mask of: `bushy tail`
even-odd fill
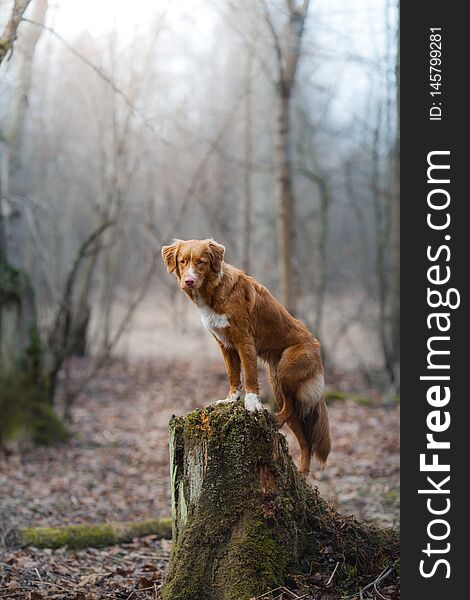
[[[300,418],[302,429],[309,445],[311,455],[314,455],[323,466],[326,462],[331,449],[330,429],[329,418],[325,401],[323,395],[309,411],[304,413]]]

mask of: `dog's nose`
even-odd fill
[[[187,287],[193,287],[195,283],[195,279],[191,277],[186,277],[188,278],[185,278],[184,282]]]

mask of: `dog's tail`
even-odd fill
[[[298,399],[300,404],[299,409],[299,421],[306,439],[308,443],[311,455],[314,455],[323,466],[326,462],[331,449],[330,426],[328,413],[323,394],[324,383],[323,374],[316,376],[313,380],[309,380],[299,391]]]

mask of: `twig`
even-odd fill
[[[293,592],[287,588],[283,586],[282,586],[275,588],[268,591],[252,599],[253,600],[261,600],[270,594],[272,594],[276,592],[281,591],[281,593],[286,593],[290,595],[294,600],[302,600],[300,599],[305,598],[309,595],[307,594],[299,597]]]
[[[216,136],[210,143],[208,148],[203,156],[194,172],[184,197],[183,201],[171,226],[165,235],[164,240],[170,239],[174,236],[176,228],[180,226],[181,221],[185,213],[188,208],[193,197],[197,191],[199,183],[214,153],[218,148],[223,137],[230,126],[235,115],[246,93],[244,88],[241,93],[237,96],[232,106]]]
[[[383,570],[376,579],[368,584],[364,587],[359,589],[360,600],[364,600],[363,592],[374,586],[374,589],[376,585],[388,577],[393,571],[393,567],[390,567]],[[354,598],[357,594],[357,591],[351,595],[347,596],[346,599]]]
[[[269,594],[271,594],[282,589],[282,587],[277,587],[262,594],[252,599],[253,600],[260,600],[264,597]]]
[[[65,588],[65,587],[55,583],[42,580],[41,579],[41,584],[43,585],[47,585],[52,586],[58,588],[67,592],[69,592],[69,589]]]
[[[326,582],[326,586],[327,588],[330,584],[338,568],[339,564],[339,562],[337,562],[335,567],[327,583]]]
[[[65,412],[67,416],[75,399],[79,396],[96,375],[106,363],[113,349],[117,344],[133,316],[136,309],[144,298],[152,281],[152,277],[155,270],[155,265],[159,256],[159,252],[154,251],[152,257],[150,267],[144,277],[143,282],[136,296],[131,303],[113,335],[112,339],[108,343],[102,355],[98,357],[91,371],[81,382],[77,389],[71,391],[65,401]]]
[[[62,300],[60,294],[56,287],[51,274],[54,271],[51,267],[52,261],[41,237],[36,217],[30,207],[25,204],[24,207],[24,212],[30,231],[32,239],[41,259],[39,262],[43,277],[46,284],[53,299],[59,304]]]
[[[367,585],[363,588],[362,587],[362,591],[365,591],[371,587],[379,583],[389,576],[388,575],[393,571],[393,570],[392,566],[386,570],[382,571],[382,573],[372,582]]]
[[[279,84],[282,85],[284,84],[284,79],[285,75],[284,70],[284,63],[283,54],[278,34],[276,30],[267,4],[265,0],[263,0],[262,4],[266,23],[269,29],[272,36],[274,49],[276,54],[278,66],[279,76]]]
[[[379,596],[381,598],[384,600],[390,600],[390,599],[382,595],[378,589],[376,583],[374,583],[374,589],[375,591]]]

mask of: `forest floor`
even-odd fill
[[[201,359],[189,362],[180,360],[143,362],[131,364],[118,361],[104,370],[77,400],[73,408],[70,428],[74,434],[70,442],[60,447],[38,448],[0,458],[0,533],[10,527],[44,526],[146,519],[170,515],[170,506],[167,426],[171,414],[183,414],[225,396],[227,384],[222,361],[205,362]],[[367,386],[358,376],[332,372],[327,379],[327,389],[342,392],[341,399],[329,402],[333,447],[326,469],[314,472],[319,490],[339,511],[382,526],[398,525],[399,514],[399,405],[386,405],[380,391]],[[129,543],[99,550],[90,548],[77,551],[28,548],[0,551],[0,598],[95,600],[110,598],[126,600],[158,599],[172,543],[148,536]],[[298,597],[315,600],[335,598],[334,594],[312,586],[310,594],[295,596],[281,589],[272,596],[278,600]],[[398,598],[396,587],[383,580],[377,597],[365,591],[363,598]],[[78,383],[88,367],[86,361],[76,360],[70,367],[71,378]],[[295,437],[285,430],[294,459],[298,465],[299,451]],[[269,389],[264,381],[264,395],[269,396]]]

